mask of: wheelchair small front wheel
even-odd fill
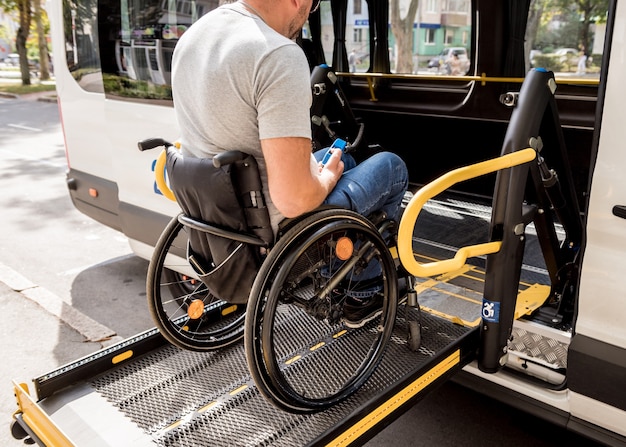
[[[380,361],[393,329],[397,304],[397,276],[393,259],[377,228],[359,214],[345,210],[331,209],[312,214],[295,225],[274,246],[260,269],[252,289],[246,313],[245,348],[250,371],[260,392],[281,409],[294,412],[310,412],[325,409],[347,398],[359,389],[373,372]],[[355,312],[355,304],[374,303],[366,313]]]
[[[184,349],[198,351],[207,351],[221,348],[236,342],[243,337],[245,314],[245,306],[226,303],[213,296],[203,282],[199,280],[186,258],[188,239],[187,229],[179,222],[177,215],[169,223],[158,240],[148,268],[146,287],[148,306],[154,322],[166,340],[175,345]]]

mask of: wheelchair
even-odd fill
[[[265,208],[254,158],[237,151],[223,152],[209,164],[206,159],[185,160],[171,143],[157,138],[139,142],[140,150],[164,146],[155,168],[159,188],[168,198],[176,200],[183,211],[171,220],[157,242],[147,275],[147,298],[152,317],[163,336],[171,343],[184,349],[206,351],[223,348],[239,341],[245,335],[246,358],[258,389],[279,407],[294,412],[313,411],[331,406],[349,396],[366,381],[378,364],[393,330],[398,299],[396,264],[388,247],[388,235],[393,233],[395,223],[378,214],[369,219],[349,210],[324,207],[295,219],[288,219],[282,222],[275,245]],[[355,329],[347,328],[342,318],[344,304],[347,296],[358,296],[372,288],[372,279],[358,280],[361,273],[373,269],[379,271],[374,284],[384,299],[380,312],[374,319]],[[199,179],[209,178],[227,167],[237,204],[252,194],[255,204],[226,212],[231,222],[216,221],[214,209],[204,211],[198,202],[210,203],[216,201],[216,193]],[[229,247],[221,259],[216,259],[216,240]],[[242,170],[250,171],[255,181],[251,188],[247,180],[242,183]],[[336,348],[349,349],[351,360],[335,355]],[[225,268],[225,275],[216,279],[209,276]],[[240,263],[250,264],[247,269],[240,269]],[[238,216],[231,216],[232,211],[240,211]],[[323,375],[331,380],[319,381]],[[219,192],[217,201],[225,194]]]
[[[349,210],[324,207],[302,216],[282,222],[275,240],[265,204],[256,163],[253,157],[238,151],[223,152],[212,159],[184,158],[172,143],[159,138],[152,138],[137,143],[141,151],[163,146],[155,167],[156,183],[163,195],[179,204],[182,212],[171,220],[157,242],[147,273],[147,300],[153,320],[166,340],[185,350],[206,351],[224,348],[245,338],[246,355],[252,376],[260,392],[275,404],[288,411],[305,412],[326,408],[348,397],[364,383],[379,363],[392,332],[396,315],[398,288],[396,265],[388,247],[389,239],[393,240],[397,225],[380,214],[367,218]],[[340,100],[336,96],[343,93],[333,72],[326,65],[314,68],[311,78],[314,104],[311,110],[315,146],[324,147],[324,138],[349,140],[351,149],[357,150],[363,142],[363,125],[354,117],[346,99]],[[353,330],[344,324],[343,307],[347,297],[359,297],[374,286],[382,297],[382,307],[374,319]],[[350,350],[350,361],[335,354],[338,348]],[[338,106],[328,114],[324,105],[330,97]],[[372,271],[376,271],[375,279],[359,280]],[[323,375],[330,380],[319,381]]]

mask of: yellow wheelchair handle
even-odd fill
[[[459,269],[465,264],[467,258],[495,253],[499,251],[502,241],[497,241],[474,245],[460,248],[452,259],[423,263],[417,262],[413,250],[413,234],[419,213],[426,202],[457,183],[532,161],[536,158],[536,150],[531,148],[527,148],[497,158],[459,168],[449,172],[422,187],[409,202],[400,221],[398,236],[398,253],[403,267],[412,275],[419,277],[427,277],[439,275]]]
[[[165,197],[173,201],[177,201],[173,193],[167,184],[165,177],[166,156],[167,152],[167,148],[162,150],[158,157],[156,161],[155,168],[155,177],[156,183],[158,188]]]

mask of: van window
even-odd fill
[[[470,0],[434,0],[427,2],[418,2],[418,0],[389,2],[388,36],[390,69],[391,73],[414,74],[433,74],[428,65],[430,61],[446,51],[444,47],[463,47],[466,58],[469,54],[469,39],[472,29]],[[368,4],[359,2],[359,7],[350,7],[355,0],[349,0],[347,12],[346,35],[346,50],[349,55],[349,72],[370,72],[370,37],[372,32],[369,20]],[[330,13],[322,15],[322,34],[324,50],[332,53],[332,42],[327,39],[333,26],[332,17]],[[463,75],[469,70],[469,58],[467,64],[463,64]]]
[[[84,90],[106,93],[108,97],[171,102],[171,58],[177,40],[193,22],[209,11],[231,0],[63,0],[66,60],[71,73]],[[387,23],[386,28],[382,23],[372,24],[369,9],[373,3],[361,0],[347,0],[345,34],[338,38],[335,34],[340,27],[334,24],[330,1],[323,0],[320,9],[321,46],[327,63],[334,66],[334,52],[339,44],[344,45],[347,64],[337,71],[435,75],[472,74],[473,46],[481,43],[473,41],[473,8],[471,0],[388,1],[387,15],[377,12]],[[558,76],[599,78],[608,2],[589,2],[591,9],[584,10],[582,2],[556,0],[536,1],[532,0],[525,30],[525,71],[538,66],[553,70]],[[370,53],[381,42],[386,42],[377,50],[376,67]],[[308,23],[302,32],[305,39],[312,35]],[[376,29],[385,33],[384,39],[376,39]],[[523,27],[516,38],[524,36]]]
[[[600,69],[602,60],[608,10],[608,1],[584,2],[549,0],[544,2],[536,1],[531,1],[525,36],[525,61],[527,69],[534,67],[542,67],[554,72],[557,77],[571,77],[593,79],[599,79]]]
[[[203,15],[220,5],[218,0],[99,0],[99,27],[102,74],[104,90],[107,96],[118,98],[124,97],[139,100],[171,101],[171,65],[173,50],[178,40],[190,25]]]
[[[471,0],[442,0],[430,2],[413,0],[409,2],[390,2],[389,18],[391,71],[400,74],[445,74],[466,75],[470,70],[470,38],[472,34]],[[412,20],[407,17],[412,15]]]
[[[74,78],[83,89],[93,92],[103,92],[103,88],[100,73],[100,56],[98,46],[97,0],[63,0],[63,13],[66,61],[70,72]],[[100,14],[104,13],[101,9]]]

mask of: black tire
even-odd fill
[[[208,351],[222,348],[238,341],[243,337],[245,314],[245,306],[227,303],[214,297],[197,277],[186,259],[188,238],[186,229],[176,216],[170,221],[157,242],[147,273],[147,301],[152,318],[163,336],[171,343],[184,349],[196,351]]]
[[[292,412],[312,412],[327,408],[345,399],[358,390],[372,373],[380,361],[392,332],[397,308],[397,276],[393,259],[379,232],[367,219],[351,211],[332,209],[319,212],[305,218],[287,232],[270,252],[262,266],[252,288],[246,314],[245,346],[248,365],[255,383],[262,394],[280,408]],[[380,283],[383,300],[380,315],[359,329],[348,329],[342,321],[343,306],[347,293],[353,293],[361,285],[351,279],[362,258],[364,263],[378,262],[382,270]],[[336,253],[337,242],[341,237],[348,237],[354,244],[354,256],[345,261],[338,260]],[[355,259],[358,264],[349,266]],[[327,287],[332,280],[332,288]]]
[[[419,322],[412,320],[408,322],[408,329],[409,329],[407,342],[410,350],[416,353],[419,349],[421,344],[421,330]]]

